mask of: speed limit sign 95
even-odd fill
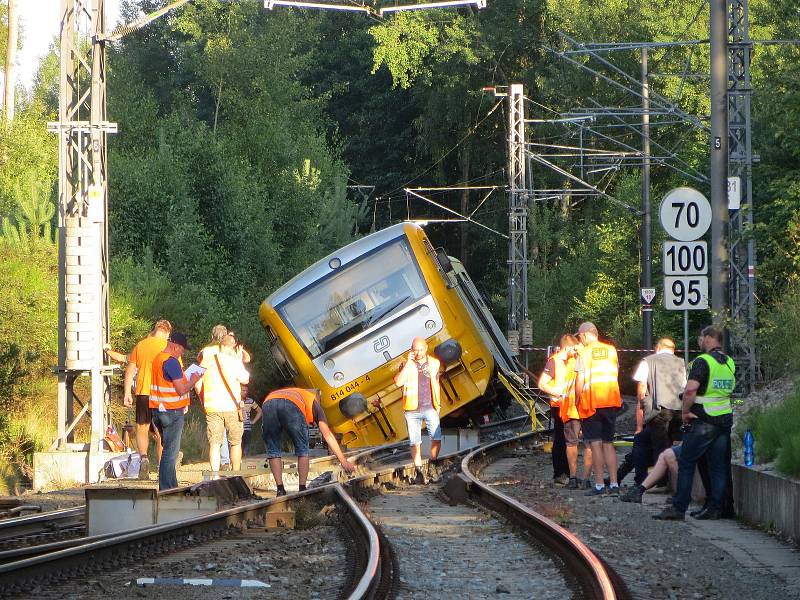
[[[667,310],[698,310],[707,309],[709,305],[708,298],[708,277],[704,275],[696,276],[664,276],[664,305]]]

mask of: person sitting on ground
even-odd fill
[[[659,456],[654,467],[642,482],[631,487],[621,496],[620,500],[624,502],[630,502],[641,503],[643,494],[647,491],[657,486],[664,478],[668,473],[670,481],[674,484],[677,480],[678,468],[678,460],[680,456],[681,448],[679,444],[663,451]]]
[[[309,426],[316,423],[324,440],[339,461],[343,469],[350,474],[356,469],[345,457],[332,431],[328,425],[326,417],[320,403],[320,390],[296,388],[291,387],[276,390],[267,395],[262,404],[262,434],[267,451],[267,463],[274,477],[277,488],[277,496],[284,496],[286,492],[282,477],[282,460],[281,455],[282,435],[285,431],[292,441],[298,464],[299,490],[303,492],[306,488],[309,469]]]

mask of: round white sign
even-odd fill
[[[709,229],[712,217],[712,213],[710,203],[703,194],[693,188],[685,187],[679,187],[672,190],[665,195],[660,207],[660,221],[665,231],[671,238],[681,241],[691,241],[696,240],[703,236]]]

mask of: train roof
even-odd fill
[[[341,262],[340,268],[352,262],[370,251],[404,235],[407,227],[419,228],[420,226],[413,223],[400,223],[368,235],[355,241],[348,245],[328,255],[310,266],[279,288],[268,297],[265,302],[272,306],[276,306],[304,289],[310,284],[323,278],[334,270],[328,264],[334,258],[338,258]]]

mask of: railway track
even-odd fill
[[[67,547],[71,544],[58,544],[68,540],[77,541],[86,536],[85,505],[80,505],[71,508],[56,510],[10,518],[0,519],[0,565],[17,557],[24,557],[31,552],[36,553]],[[311,475],[334,468],[338,463],[334,456],[323,456],[312,459],[310,465]],[[176,489],[159,492],[159,496],[189,494],[194,486],[184,486]],[[297,468],[295,464],[288,463],[287,469]]]
[[[500,581],[481,581],[482,591],[495,595],[532,582],[518,581],[521,573],[529,576],[532,564],[555,585],[553,594],[540,597],[564,597],[563,590],[571,590],[574,598],[627,598],[626,590],[600,559],[569,532],[481,482],[479,473],[486,464],[526,443],[534,442],[536,434],[529,434],[484,445],[464,456],[452,455],[437,462],[440,469],[456,471],[442,487],[450,501],[443,502],[435,486],[408,485],[415,475],[401,445],[375,448],[355,458],[366,472],[343,485],[335,483],[280,498],[253,500],[209,515],[93,539],[61,541],[62,546],[0,565],[0,594],[17,596],[107,598],[109,592],[133,592],[143,577],[166,573],[179,579],[191,576],[217,581],[224,578],[250,579],[272,587],[269,596],[283,598],[390,598],[399,592],[414,598],[408,583],[414,572],[404,571],[404,564],[414,547],[396,533],[404,515],[395,511],[405,506],[431,524],[462,535],[440,536],[452,553],[462,557],[444,572],[460,580],[471,577],[483,558],[492,571],[503,565]],[[332,527],[325,539],[331,540],[324,555],[339,557],[325,564],[325,557],[310,553],[312,564],[327,573],[324,585],[299,574],[296,581],[282,574],[293,570],[257,558],[258,568],[248,562],[202,561],[202,557],[258,555],[265,544],[272,547],[280,537],[263,531],[268,512],[290,510],[307,513],[310,505],[313,518]],[[371,499],[370,510],[385,526],[376,527],[352,498]],[[174,596],[176,589],[166,585],[146,590],[148,597]],[[505,548],[508,560],[492,560],[486,553]],[[312,535],[292,530],[281,534],[290,549],[295,535]],[[480,593],[469,595],[454,587],[446,595],[480,598]],[[309,571],[308,561],[295,567],[297,574]],[[442,559],[442,548],[429,547],[438,561]],[[228,597],[256,592],[242,587]],[[468,553],[466,548],[470,537],[476,542]],[[309,549],[321,547],[319,540],[309,543]],[[424,507],[433,507],[434,514],[425,514]],[[375,496],[375,490],[389,490],[381,496]],[[426,597],[436,597],[429,586]],[[219,589],[207,597],[219,597]],[[210,587],[198,596],[212,593]]]

